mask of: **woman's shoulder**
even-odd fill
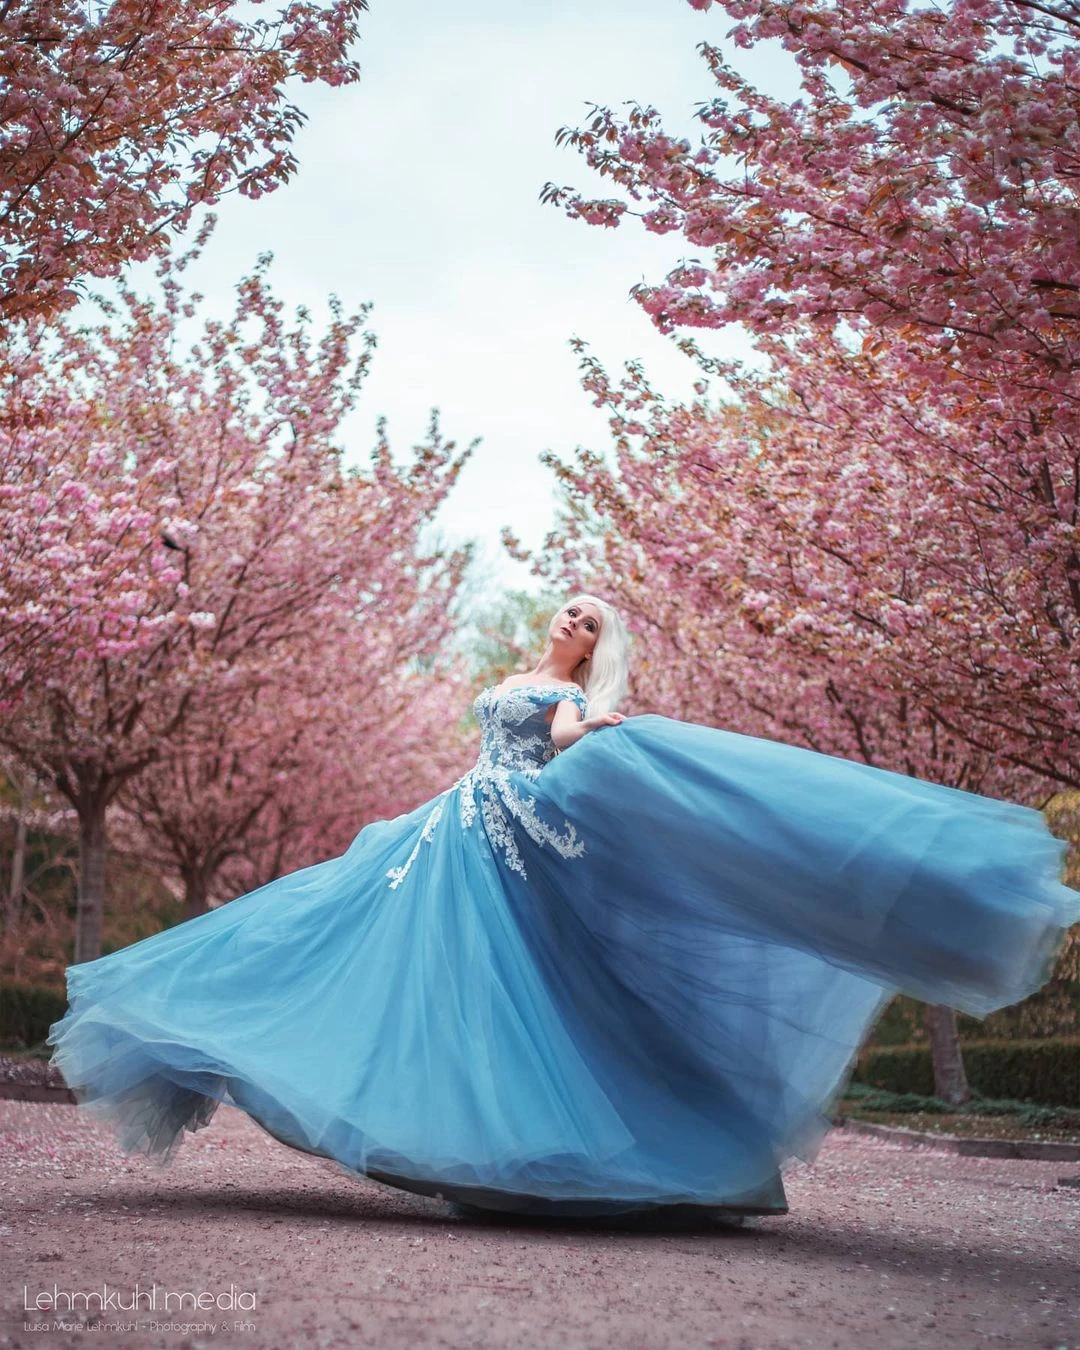
[[[497,696],[507,693],[515,689],[534,689],[551,693],[565,692],[569,697],[585,698],[581,686],[573,682],[562,682],[547,680],[539,680],[523,672],[506,677],[499,685],[491,687],[493,694]]]

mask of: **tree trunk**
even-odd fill
[[[106,793],[100,791],[82,795],[78,805],[79,823],[79,867],[74,960],[76,964],[100,957],[104,898],[106,845]]]
[[[968,1101],[971,1095],[967,1080],[958,1034],[955,1010],[943,1005],[926,1005],[924,1012],[924,1024],[928,1035],[933,1066],[935,1096],[952,1105],[960,1105]]]
[[[205,877],[201,869],[187,869],[183,876],[185,892],[184,901],[184,917],[185,921],[205,913],[208,909],[207,898],[208,889]]]
[[[4,912],[4,928],[7,937],[14,937],[18,932],[22,912],[27,836],[27,826],[25,816],[26,803],[24,794],[21,803],[21,809],[17,823],[12,858],[10,881]]]

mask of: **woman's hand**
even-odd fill
[[[609,712],[580,720],[580,708],[574,701],[566,700],[558,705],[551,723],[551,739],[558,750],[562,750],[582,739],[590,732],[606,726],[617,725],[625,720],[625,716],[617,712]]]
[[[617,725],[625,720],[625,715],[621,713],[612,711],[607,713],[584,719],[582,723],[583,727],[589,731],[595,730],[608,725]]]

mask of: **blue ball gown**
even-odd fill
[[[781,1172],[793,1158],[812,1159],[829,1124],[827,1113],[874,1018],[897,989],[980,1016],[1028,996],[1047,980],[1066,927],[1080,919],[1080,895],[1059,882],[1064,850],[1036,811],[791,746],[649,714],[596,730],[556,755],[546,718],[552,704],[570,698],[585,716],[581,691],[539,682],[477,697],[482,743],[476,764],[440,796],[393,820],[369,823],[342,856],[282,877],[217,909],[68,971],[69,1010],[49,1031],[54,1062],[84,1108],[113,1125],[122,1148],[167,1163],[185,1133],[207,1125],[220,1101],[240,1107],[279,1140],[371,1178],[488,1210],[587,1216],[690,1205],[765,1214],[786,1211]]]

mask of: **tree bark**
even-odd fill
[[[75,963],[93,960],[100,956],[104,902],[106,843],[106,793],[100,790],[83,794],[78,804],[79,826],[79,868],[74,959]]]
[[[14,937],[18,932],[22,912],[27,838],[27,825],[24,813],[27,805],[25,795],[21,793],[20,814],[17,822],[12,857],[10,881],[6,900],[4,916],[4,928],[7,936]]]
[[[200,869],[185,870],[183,878],[185,891],[184,900],[184,917],[185,921],[205,913],[208,909],[207,898],[208,889],[204,875]]]
[[[924,1023],[929,1040],[933,1067],[935,1096],[952,1105],[960,1105],[968,1101],[971,1095],[966,1075],[957,1027],[955,1009],[942,1005],[926,1005],[924,1012]]]

